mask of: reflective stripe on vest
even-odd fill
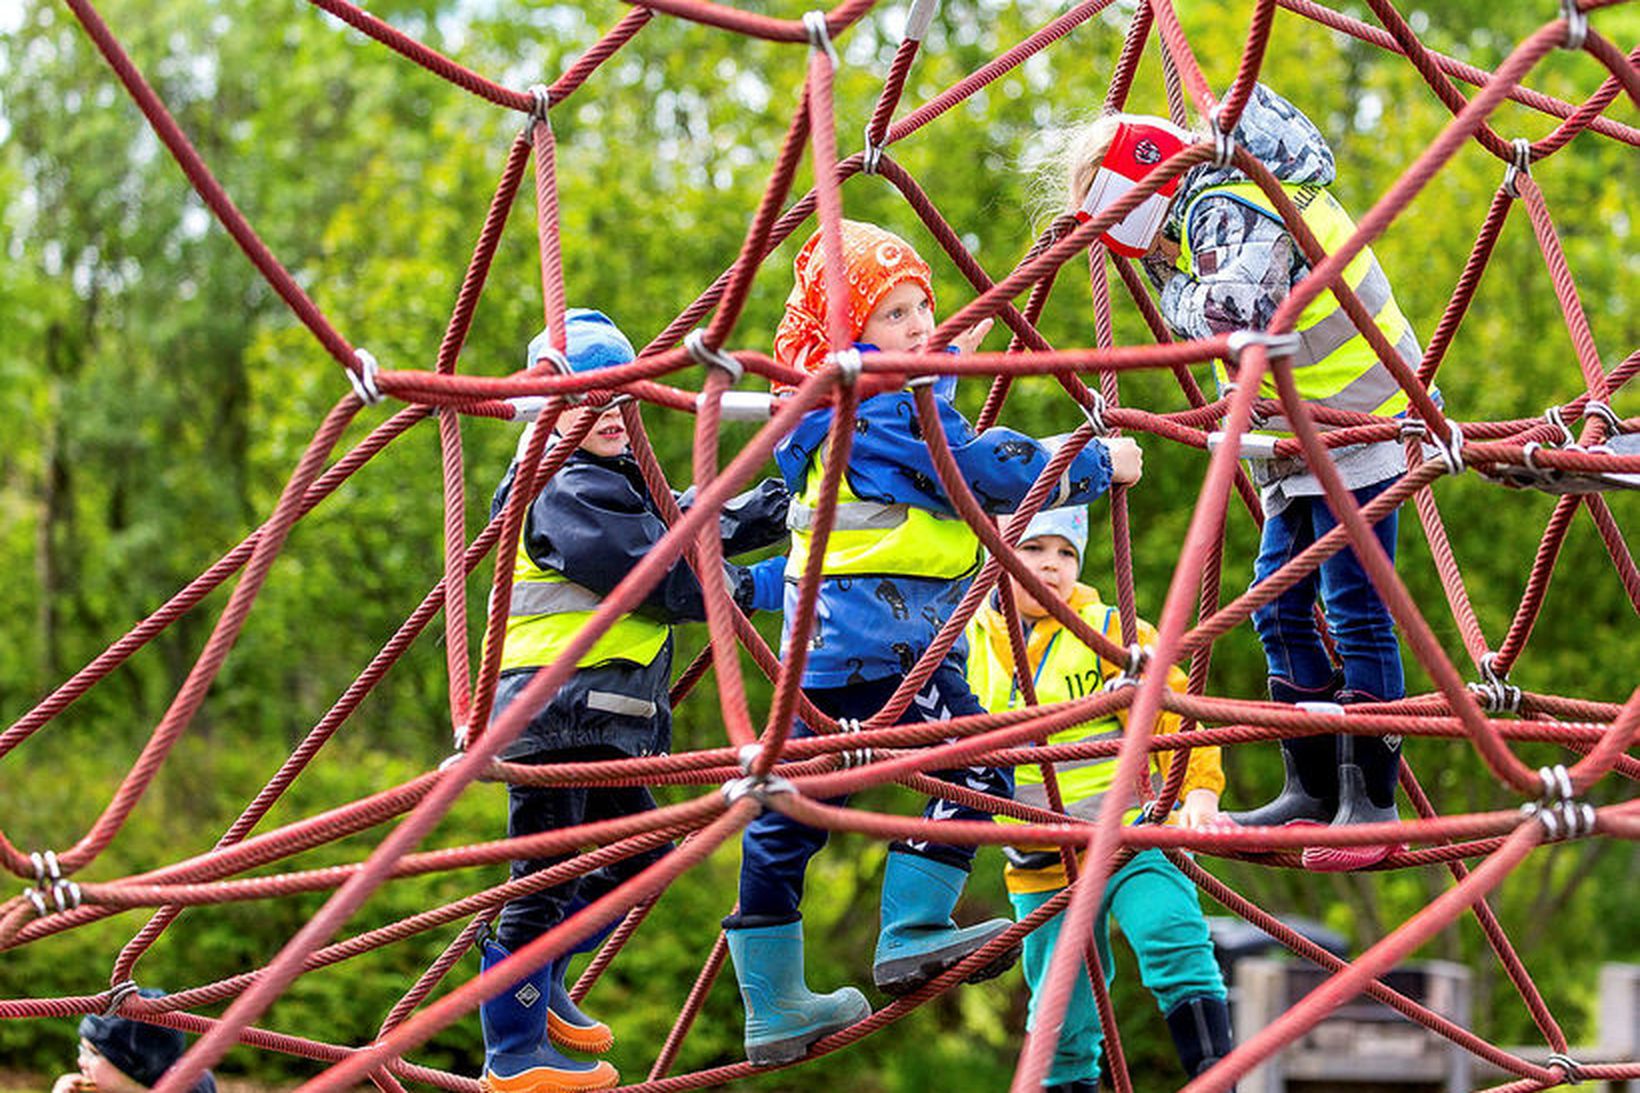
[[[845,475],[839,485],[836,513],[822,566],[826,576],[869,574],[954,579],[976,569],[979,559],[979,541],[965,521],[905,503],[887,503],[862,500],[851,488]],[[800,578],[807,562],[823,473],[823,461],[818,452],[812,460],[803,493],[790,504],[786,526],[793,533],[786,575]]]
[[[1096,653],[1063,630],[1046,648],[1036,670],[1035,687],[1038,702],[1043,705],[1082,698],[1098,692],[1106,677],[1106,665]],[[1070,815],[1094,819],[1105,795],[1114,784],[1116,756],[1054,762],[1053,766],[1065,811]],[[978,625],[971,627],[967,678],[983,708],[994,712],[1008,709],[1018,703],[1012,671],[996,656],[988,635]],[[1048,745],[1074,744],[1121,738],[1123,729],[1114,715],[1060,729],[1047,738]],[[1015,801],[1041,808],[1049,807],[1041,766],[1023,763],[1015,768]],[[1094,602],[1081,609],[1080,616],[1095,629],[1109,634],[1115,608]],[[997,822],[1018,822],[999,814]]]
[[[541,667],[552,663],[579,633],[602,603],[600,595],[552,570],[537,566],[528,554],[521,539],[515,557],[514,582],[500,666],[502,670]],[[618,659],[649,665],[663,649],[670,632],[668,625],[629,613],[619,618],[576,663],[579,669]],[[654,715],[654,703],[622,695],[593,692],[588,697],[588,708],[645,717]],[[594,705],[593,698],[601,696],[608,701],[603,705]],[[612,701],[619,700],[622,708],[613,708]],[[637,705],[647,706],[647,712],[639,712]]]
[[[1391,416],[1404,412],[1410,399],[1330,291],[1323,291],[1304,308],[1297,325],[1301,348],[1291,361],[1299,393],[1311,404],[1343,411]],[[1363,248],[1346,267],[1343,276],[1383,334],[1410,367],[1416,368],[1422,356],[1415,334],[1395,300],[1386,276],[1370,248]],[[1340,249],[1355,232],[1355,222],[1326,189],[1310,185],[1284,185],[1311,231],[1328,254]],[[1191,204],[1207,195],[1229,197],[1281,222],[1273,202],[1252,182],[1211,187],[1198,194]],[[1187,273],[1193,269],[1188,227],[1190,209],[1184,215],[1186,226],[1178,266]],[[1260,385],[1260,395],[1269,399],[1279,396],[1272,374],[1266,373]],[[1288,423],[1278,417],[1260,432],[1287,435]],[[1223,361],[1217,361],[1214,369],[1221,386],[1232,381]]]

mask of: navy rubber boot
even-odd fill
[[[565,982],[571,956],[567,954],[550,964],[547,1028],[549,1041],[556,1046],[576,1051],[599,1054],[609,1051],[613,1044],[614,1036],[608,1025],[586,1015],[572,998]]]
[[[1276,797],[1259,808],[1228,814],[1232,821],[1243,826],[1282,826],[1290,824],[1329,825],[1337,811],[1339,795],[1335,735],[1327,734],[1318,736],[1283,738],[1280,745],[1284,766],[1284,786]],[[1316,703],[1331,703],[1336,697],[1342,682],[1341,676],[1322,688],[1301,688],[1282,677],[1272,675],[1267,683],[1272,701],[1303,707]]]
[[[725,936],[745,1007],[745,1047],[748,1060],[755,1066],[771,1066],[792,1062],[804,1056],[815,1041],[867,1018],[872,1010],[863,993],[849,986],[826,994],[814,994],[805,983],[802,924],[798,921],[781,925],[725,929]]]
[[[561,1091],[608,1089],[618,1084],[619,1075],[607,1061],[592,1062],[570,1059],[549,1046],[546,1033],[549,991],[554,968],[549,964],[481,1005],[480,1012],[485,1048],[485,1068],[480,1084],[485,1093],[557,1093]],[[511,954],[498,943],[488,937],[481,943],[482,971],[487,972]]]
[[[1187,1075],[1193,1078],[1204,1073],[1233,1049],[1234,1045],[1227,1003],[1224,999],[1209,995],[1197,995],[1176,1004],[1165,1016],[1179,1059]]]
[[[913,853],[892,850],[888,855],[881,900],[881,923],[873,970],[874,983],[885,993],[895,997],[913,992],[1001,934],[1014,924],[1001,917],[968,927],[957,927],[951,916],[969,874],[961,868]],[[967,982],[977,982],[1000,975],[1017,961],[1021,950],[1017,945],[969,976]]]

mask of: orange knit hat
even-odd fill
[[[851,338],[857,338],[880,301],[889,292],[906,281],[919,285],[927,294],[932,305],[934,299],[930,267],[903,238],[875,225],[845,219],[841,223],[848,301],[848,327]],[[795,282],[786,302],[786,310],[774,340],[774,357],[779,364],[811,374],[823,369],[829,348],[827,330],[827,303],[821,235],[818,231],[802,246],[794,262]],[[791,390],[790,386],[775,384],[777,393]]]

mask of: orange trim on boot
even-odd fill
[[[514,1076],[502,1077],[486,1072],[481,1078],[479,1084],[484,1093],[568,1093],[572,1091],[609,1089],[619,1084],[619,1074],[608,1061],[599,1061],[592,1069],[585,1071],[563,1071],[548,1067],[531,1067]]]
[[[614,1041],[612,1030],[604,1022],[596,1022],[589,1026],[577,1026],[549,1010],[547,1021],[547,1032],[550,1042],[557,1047],[590,1054],[601,1054],[610,1050]]]

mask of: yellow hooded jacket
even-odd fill
[[[1044,705],[1087,697],[1122,672],[1124,666],[1107,661],[1071,635],[1051,616],[1036,621],[1025,633],[1027,656],[1039,702]],[[1014,663],[1003,612],[987,602],[976,614],[966,631],[970,648],[966,676],[984,708],[995,712],[1024,705],[1014,677]],[[1115,756],[1053,764],[1066,811],[1073,816],[1094,818],[1115,778]],[[1122,645],[1121,623],[1117,610],[1103,603],[1096,589],[1077,582],[1068,603],[1092,627]],[[1180,796],[1199,788],[1221,793],[1225,783],[1218,746],[1193,748]],[[1050,735],[1048,744],[1067,744],[1120,735],[1126,728],[1128,712],[1125,708],[1113,716],[1075,725]],[[1006,874],[1010,892],[1050,891],[1067,884],[1062,864],[1040,869],[1022,869],[1010,864]],[[1040,766],[1023,765],[1016,768],[1016,800],[1039,807],[1048,807]],[[1173,753],[1156,753],[1151,756],[1152,785],[1159,790],[1168,770]],[[1164,711],[1157,718],[1157,735],[1179,731],[1180,716]],[[1168,684],[1176,692],[1184,692],[1188,676],[1176,666],[1170,666]],[[1139,642],[1151,646],[1157,638],[1153,625],[1139,619]]]

